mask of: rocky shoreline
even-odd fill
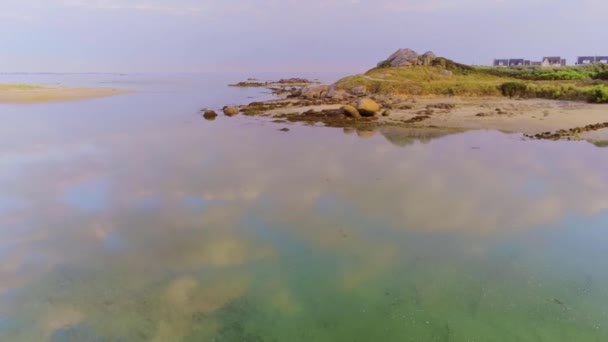
[[[312,86],[293,92],[282,98],[263,102],[259,101],[236,107],[225,107],[221,109],[228,118],[239,114],[269,118],[278,123],[300,123],[333,127],[359,129],[375,129],[383,127],[403,127],[413,129],[492,129],[515,133],[522,133],[526,138],[533,139],[560,140],[586,140],[585,132],[597,131],[606,133],[601,140],[608,139],[608,124],[601,121],[608,118],[602,114],[608,110],[608,106],[560,102],[548,100],[518,100],[499,98],[464,98],[426,97],[369,94],[359,95],[338,91],[332,93],[332,86]],[[364,104],[371,104],[374,108],[370,111],[365,111]],[[206,112],[207,117],[218,117]]]
[[[315,81],[311,81],[307,79],[303,78],[297,78],[281,79],[278,81],[266,81],[262,82],[254,78],[249,79],[235,84],[228,85],[234,87],[260,87],[283,86],[304,86],[312,84],[317,84],[320,82]]]
[[[273,95],[277,95],[290,94],[298,90],[298,87],[302,87],[314,84],[319,84],[319,82],[310,80],[303,78],[295,78],[281,79],[278,81],[260,81],[254,78],[250,78],[245,81],[238,82],[238,83],[228,85],[231,87],[254,88],[266,88],[272,91]]]
[[[279,99],[262,102],[258,101],[236,107],[223,107],[222,112],[229,117],[239,115],[267,117],[278,123],[299,123],[365,130],[395,126],[413,129],[491,129],[523,134],[527,139],[566,140],[586,140],[585,133],[593,131],[595,140],[608,140],[608,105],[537,99],[519,99],[491,96],[419,96],[389,92],[379,92],[362,85],[346,87],[340,82],[328,85],[314,83],[301,77],[273,82],[259,82],[253,79],[233,85],[243,87],[277,87],[273,92]],[[430,51],[420,56],[408,49],[401,49],[379,64],[396,72],[409,68],[432,65],[445,60],[437,57]],[[204,118],[213,121],[217,116],[216,112],[205,111]],[[451,77],[449,73],[441,72],[439,77]]]
[[[536,134],[532,135],[528,134],[525,134],[526,137],[535,139],[552,140],[581,140],[581,134],[588,132],[592,132],[604,129],[608,129],[608,122],[603,122],[605,123],[592,124],[582,127],[578,127],[567,129],[563,129],[553,132],[549,131]]]

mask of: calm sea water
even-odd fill
[[[608,341],[608,151],[585,142],[524,141],[521,136],[489,131],[425,135],[403,129],[383,129],[375,133],[272,123],[260,118],[238,117],[204,121],[198,111],[270,97],[263,90],[229,88],[224,85],[251,75],[0,75],[0,81],[113,87],[139,90],[134,94],[79,102],[29,105],[0,105],[0,341]],[[329,81],[338,75],[321,75]]]

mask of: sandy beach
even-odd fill
[[[104,97],[112,96],[131,92],[129,91],[105,88],[85,88],[57,87],[29,85],[0,84],[0,104],[25,104],[32,103],[55,102],[81,100]]]
[[[373,122],[379,126],[402,126],[415,128],[430,127],[468,129],[490,129],[532,135],[550,131],[566,130],[589,125],[608,122],[608,104],[591,104],[575,102],[534,99],[522,100],[490,97],[486,98],[446,97],[403,97],[395,100],[389,116],[376,116]],[[267,116],[282,118],[289,116],[294,118],[308,111],[339,110],[344,104],[324,104],[301,107],[291,106],[267,111]],[[580,133],[580,139],[608,140],[608,128],[589,132]],[[346,119],[343,124],[345,127],[356,123],[352,120]],[[280,100],[275,102],[281,102],[290,100]]]

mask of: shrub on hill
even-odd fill
[[[475,71],[475,68],[468,65],[461,64],[453,61],[449,59],[440,57],[434,59],[431,63],[432,66],[440,67],[447,70],[464,74]]]
[[[608,80],[608,71],[604,71],[596,74],[593,78],[599,80]]]
[[[527,97],[528,93],[527,92],[527,85],[523,83],[519,82],[508,82],[500,85],[499,88],[500,89],[503,96],[512,97],[510,98],[517,97]]]
[[[591,88],[589,92],[588,101],[594,103],[608,103],[608,86],[604,85],[598,85],[592,88]]]

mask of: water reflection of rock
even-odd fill
[[[442,138],[446,136],[463,132],[463,130],[456,129],[436,128],[429,128],[419,127],[415,128],[401,127],[380,127],[380,132],[388,141],[397,146],[401,147],[413,144],[417,141],[423,143],[427,143],[434,139]]]
[[[364,139],[373,137],[376,133],[377,131],[377,129],[372,127],[366,128],[368,127],[364,128],[357,128],[356,132],[359,137]]]
[[[344,127],[343,130],[344,134],[349,135],[353,135],[351,134],[355,133],[355,129],[351,127]]]
[[[608,140],[590,140],[592,141],[588,141],[597,147],[601,148],[605,148],[608,147]]]

